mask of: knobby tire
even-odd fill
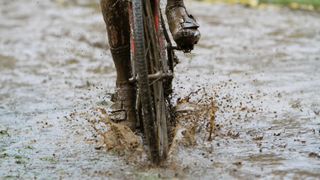
[[[163,160],[165,159],[168,148],[167,125],[167,109],[164,92],[164,87],[162,80],[150,82],[148,75],[157,71],[161,71],[161,65],[159,43],[159,39],[155,30],[155,26],[152,19],[150,0],[132,0],[132,12],[133,16],[132,18],[133,22],[132,35],[134,46],[134,67],[136,72],[138,89],[138,98],[140,102],[144,135],[149,147],[149,155],[153,163],[159,164]]]

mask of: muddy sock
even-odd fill
[[[109,43],[114,63],[116,68],[117,76],[117,84],[128,82],[128,80],[131,76],[130,48],[130,29],[128,7],[128,2],[119,0],[101,0],[101,7],[103,15],[104,20],[106,24]]]
[[[126,46],[122,46],[115,48],[111,48],[111,52],[116,69],[117,75],[117,87],[118,87],[122,84],[126,84],[131,76],[131,70],[130,53],[130,49],[129,45],[124,45]]]

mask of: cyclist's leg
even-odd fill
[[[192,15],[188,14],[188,13],[185,7],[183,0],[168,0],[167,2],[166,13],[169,25],[169,27],[174,39],[178,46],[185,49],[192,49],[193,45],[197,43],[200,37],[200,33],[198,29],[199,25],[198,24]]]
[[[134,106],[135,102],[135,91],[134,87],[130,84],[128,80],[131,76],[130,48],[130,30],[128,8],[128,2],[123,0],[101,0],[101,7],[104,19],[106,25],[110,48],[117,73],[116,88],[117,86],[116,93],[113,99],[114,103],[111,108],[110,116],[112,120],[117,122],[121,122],[127,125],[132,129],[134,129],[136,123]]]

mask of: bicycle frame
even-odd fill
[[[162,63],[166,65],[168,65],[169,69],[171,72],[167,74],[163,74],[159,73],[152,75],[150,75],[150,79],[166,78],[171,77],[172,79],[175,65],[179,63],[179,61],[173,50],[179,50],[177,47],[173,46],[173,45],[170,38],[160,6],[160,0],[150,0],[153,6],[152,5],[154,19],[154,23],[156,31],[158,35],[160,38],[162,33],[164,37],[164,41],[162,37],[160,40],[160,48],[162,49],[166,49],[166,56],[168,57],[161,57],[163,58],[161,59],[166,58],[167,63]],[[129,79],[131,82],[135,82],[137,77],[134,76],[136,73],[134,64],[132,64],[133,69],[132,70],[133,77]],[[134,54],[134,41],[131,35],[131,50],[132,48],[131,55],[133,58]],[[130,2],[129,8],[130,6],[129,14],[132,15],[132,6]],[[134,25],[131,23],[131,32],[132,34],[132,29]],[[130,17],[130,22],[134,22],[133,21],[131,15]],[[165,68],[164,72],[168,72],[168,68]],[[162,32],[161,32],[161,28],[162,28]]]

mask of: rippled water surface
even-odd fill
[[[176,68],[174,101],[200,89],[197,94],[190,97],[193,103],[204,97],[213,97],[218,107],[216,115],[216,127],[213,140],[208,141],[206,117],[199,119],[192,142],[190,146],[178,145],[170,158],[170,165],[156,168],[128,162],[126,158],[97,147],[98,134],[93,131],[87,120],[94,117],[96,108],[107,108],[110,104],[108,93],[112,92],[114,87],[115,71],[106,41],[105,27],[99,9],[99,2],[50,0],[30,1],[0,1],[0,161],[0,178],[26,179],[37,178],[45,179],[68,178],[102,178],[106,177],[128,179],[155,178],[229,178],[242,179],[264,178],[268,179],[279,178],[301,178],[320,179],[320,173],[320,30],[319,13],[270,8],[264,9],[250,9],[240,6],[218,5],[191,2],[187,5],[201,25],[202,39],[193,53],[185,55],[179,52],[180,63]],[[188,117],[181,115],[180,121],[188,121]]]

